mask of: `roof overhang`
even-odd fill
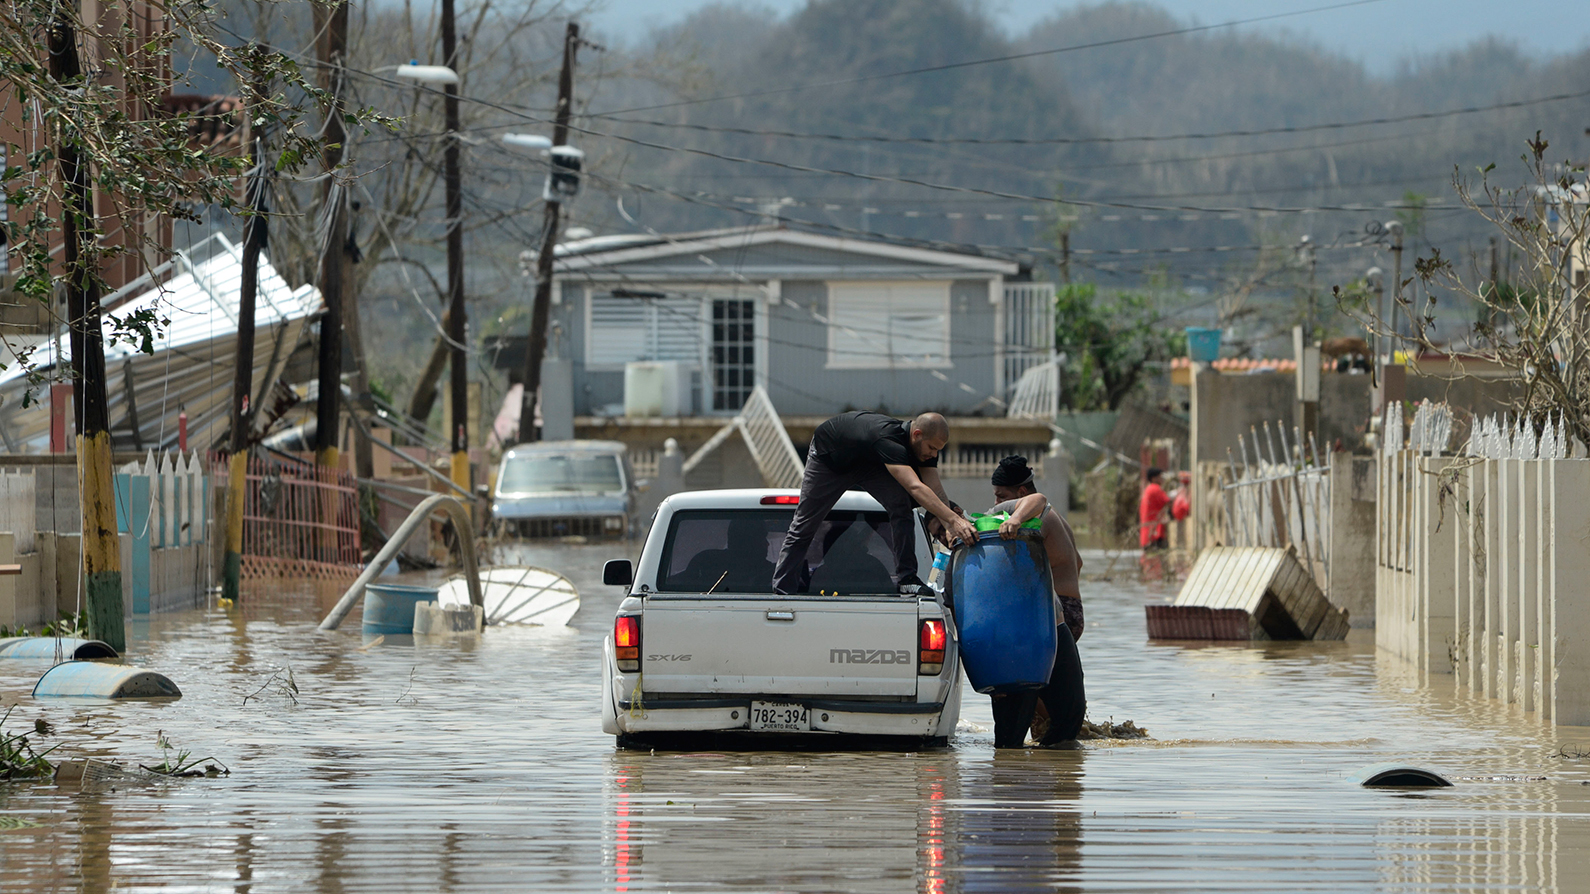
[[[1017,274],[1019,267],[1015,262],[976,255],[838,237],[772,227],[709,232],[705,234],[689,234],[660,243],[564,256],[555,261],[555,274],[581,273],[596,274],[603,268],[680,256],[692,256],[718,250],[732,250],[771,244],[779,244],[824,249],[882,259],[941,268],[948,274],[966,274],[991,277]],[[798,264],[791,264],[791,273],[799,274]]]

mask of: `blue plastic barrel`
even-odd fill
[[[985,694],[1040,688],[1048,682],[1057,648],[1052,577],[1042,540],[1033,532],[1014,540],[1002,540],[996,532],[983,532],[974,544],[955,549],[947,594],[952,601],[962,663],[974,689]]]
[[[362,626],[362,633],[366,635],[409,635],[413,633],[416,603],[438,600],[438,588],[373,582],[365,586]]]
[[[60,655],[66,659],[113,659],[119,657],[115,650],[102,641],[68,637],[60,638],[40,636],[38,637],[0,638],[0,658],[54,660],[59,646]]]
[[[1219,359],[1222,330],[1216,328],[1186,327],[1185,331],[1188,343],[1189,358],[1193,361],[1207,363]]]
[[[118,699],[139,698],[181,698],[181,691],[173,681],[159,673],[136,667],[87,661],[68,661],[51,667],[39,680],[32,693],[34,697],[80,697]]]

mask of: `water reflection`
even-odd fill
[[[929,831],[936,835],[941,809],[944,815],[942,869],[931,860],[924,866],[925,892],[1080,892],[1082,821],[1078,803],[1082,795],[1082,751],[1035,751],[1027,753],[999,751],[988,761],[966,767],[959,774],[959,794],[938,807],[930,791],[924,810]]]

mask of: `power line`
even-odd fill
[[[786,87],[636,107],[599,113],[605,116],[693,105],[728,100],[787,94],[813,89],[905,77],[1019,60],[1203,32],[1377,3],[1383,0],[1351,0],[1340,3],[1208,25],[1199,25],[1140,35],[1096,41],[1068,46],[930,66],[893,72],[814,82]]]
[[[850,142],[893,143],[933,145],[953,144],[972,145],[1076,145],[1184,141],[1299,133],[1352,128],[1435,119],[1523,107],[1589,97],[1590,91],[1580,91],[1530,99],[1430,112],[1309,125],[1164,135],[1142,135],[1094,137],[1004,138],[894,137],[753,129],[616,117],[619,113],[590,113],[586,117],[657,127],[751,136]]]

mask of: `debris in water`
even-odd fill
[[[1105,739],[1144,739],[1151,738],[1147,730],[1128,720],[1118,724],[1111,720],[1100,723],[1084,720],[1078,735],[1078,740]]]
[[[44,757],[51,749],[39,754],[30,746],[27,732],[10,736],[4,732],[4,724],[14,710],[14,706],[7,709],[4,716],[0,716],[0,780],[48,777],[54,772],[54,767]],[[39,728],[36,722],[35,731]]]
[[[40,823],[24,818],[13,816],[0,816],[0,831],[34,828],[38,828]]]

